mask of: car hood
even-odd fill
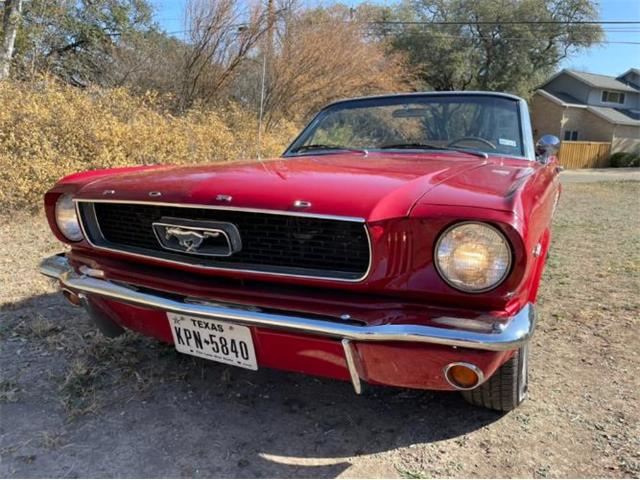
[[[444,153],[420,154],[404,153],[398,154],[372,152],[368,154],[349,152],[337,154],[282,158],[258,162],[248,162],[186,167],[163,166],[135,171],[116,172],[89,180],[77,191],[76,198],[118,201],[142,201],[223,206],[230,207],[302,212],[319,215],[335,215],[361,218],[371,221],[408,215],[414,204],[434,187],[455,177],[487,164],[488,160],[469,155]],[[308,208],[294,208],[294,202],[302,200],[311,203]],[[220,200],[221,195],[232,197],[230,201]]]

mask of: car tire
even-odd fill
[[[464,399],[471,404],[489,409],[505,412],[513,410],[525,400],[527,395],[528,381],[529,344],[521,348],[506,362],[485,382],[477,388],[461,392]]]

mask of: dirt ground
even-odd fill
[[[619,181],[627,181],[631,180],[636,181],[640,181],[640,168],[607,168],[603,169],[578,169],[566,170],[561,173],[561,178],[564,183],[585,183],[596,182]]]
[[[246,371],[176,354],[172,348],[133,334],[112,341],[95,334],[81,310],[67,306],[52,284],[36,272],[39,259],[60,250],[41,217],[24,214],[0,217],[0,477],[408,477],[638,477],[640,473],[640,363],[637,356],[640,351],[640,182],[568,183],[554,222],[554,241],[539,300],[539,325],[533,340],[530,398],[516,411],[503,415],[469,407],[455,394],[376,388],[371,396],[355,397],[350,384],[267,370]]]

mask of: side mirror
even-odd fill
[[[550,135],[543,135],[536,144],[535,148],[537,157],[540,162],[544,164],[548,163],[550,157],[555,155],[558,153],[560,146],[560,140],[556,136]]]

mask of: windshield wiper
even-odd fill
[[[439,146],[431,144],[421,143],[401,143],[397,144],[393,144],[383,145],[376,148],[381,149],[410,149],[431,150],[454,151],[474,155],[483,158],[488,158],[488,154],[484,152],[479,150],[455,147]]]
[[[318,144],[311,144],[307,145],[303,145],[295,149],[290,153],[296,153],[308,151],[320,150],[338,150],[356,152],[360,152],[366,154],[368,153],[366,149],[358,148],[354,148],[343,146],[338,145]]]
[[[437,150],[441,150],[444,148],[432,144],[420,143],[400,143],[398,144],[390,144],[382,145],[376,148],[383,149],[420,149]]]

